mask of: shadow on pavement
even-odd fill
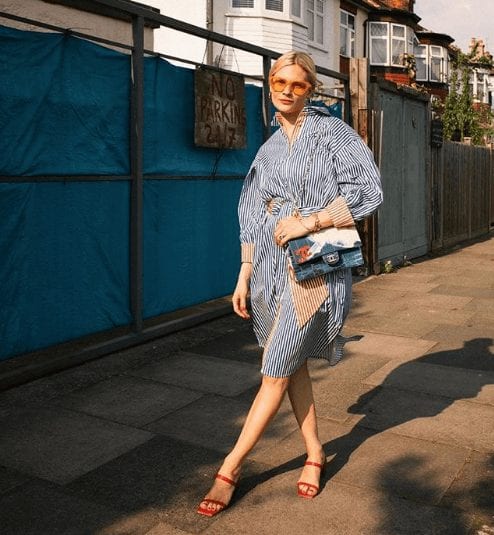
[[[436,417],[458,400],[466,400],[477,397],[483,387],[491,383],[492,374],[472,373],[462,382],[456,381],[454,387],[437,388],[436,392],[426,392],[422,399],[417,401],[418,391],[410,391],[405,396],[403,391],[412,376],[416,377],[420,364],[440,366],[457,367],[481,372],[494,370],[494,355],[488,350],[494,341],[490,338],[480,338],[465,342],[463,349],[432,353],[401,365],[390,373],[381,384],[365,394],[348,411],[352,413],[364,415],[348,434],[324,444],[327,456],[332,458],[328,464],[323,484],[332,479],[347,463],[351,455],[367,440],[383,432],[415,419]],[[463,515],[462,511],[494,520],[494,454],[484,456],[476,463],[472,463],[477,470],[476,477],[469,473],[470,481],[463,487],[453,486],[439,504],[450,506],[450,516],[443,532],[439,522],[430,521],[437,526],[437,533],[461,535],[471,533],[470,521]],[[426,497],[425,503],[431,503],[427,498],[442,492],[434,483],[434,474],[429,474],[425,459],[415,455],[409,455],[387,465],[379,477],[378,486],[386,492],[387,497],[399,497],[396,489],[410,489],[407,495]],[[383,515],[384,521],[379,530],[379,535],[395,535],[401,520],[393,516],[403,514],[401,509],[394,510],[392,502],[386,499],[383,503]],[[384,409],[382,405],[393,397],[380,397],[384,390],[395,390],[397,403]],[[417,528],[416,533],[428,533]],[[428,393],[434,394],[429,399],[425,399]],[[466,352],[472,358],[465,360]],[[470,469],[468,463],[464,470]]]

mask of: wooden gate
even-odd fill
[[[375,135],[374,149],[381,172],[384,192],[384,203],[379,211],[378,232],[378,261],[382,262],[389,259],[398,264],[404,257],[413,258],[427,254],[429,246],[429,184],[427,174],[427,162],[429,146],[429,120],[428,97],[413,90],[399,87],[383,81],[372,83],[371,92],[372,97],[371,106],[374,111]]]

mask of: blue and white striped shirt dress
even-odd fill
[[[278,220],[291,215],[296,208],[304,216],[325,209],[329,212],[336,226],[346,226],[373,213],[382,201],[380,175],[370,150],[357,133],[341,120],[331,116],[324,108],[306,107],[301,114],[303,118],[296,138],[290,143],[282,128],[278,129],[260,148],[245,179],[239,203],[240,237],[243,261],[251,261],[253,265],[250,286],[252,314],[254,330],[260,346],[264,348],[261,373],[273,377],[286,377],[292,375],[308,357],[325,358],[333,365],[336,361],[333,343],[341,329],[351,301],[351,269],[342,269],[303,283],[296,282],[290,271],[286,249],[278,246],[274,240],[274,230]]]

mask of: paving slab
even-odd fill
[[[138,514],[128,517],[124,516],[110,507],[106,507],[88,500],[83,500],[66,494],[63,488],[45,481],[37,480],[7,495],[0,497],[0,507],[1,531],[2,535],[86,535],[90,534],[107,535],[144,535],[155,523]]]
[[[364,280],[358,285],[353,287],[352,291],[353,305],[358,308],[361,304],[365,304],[367,299],[371,299],[377,303],[381,302],[392,307],[396,303],[404,302],[405,298],[409,297],[411,294],[404,288],[399,289],[391,288],[384,291],[382,287],[374,286],[374,281],[376,281],[378,277],[372,277],[368,280]],[[352,307],[351,314],[354,309]]]
[[[150,531],[146,532],[146,535],[186,535],[190,533],[189,531],[184,531],[169,524],[160,522],[154,527]]]
[[[39,410],[29,409],[15,411],[8,417],[0,421],[0,464],[25,474],[63,484],[101,465],[150,439],[153,435],[147,431],[135,429],[60,408],[40,408]]]
[[[389,495],[405,498],[427,505],[439,505],[441,498],[454,481],[465,462],[471,450],[397,435],[391,432],[384,432],[369,437],[356,448],[343,453],[343,457],[348,456],[348,460],[334,476],[334,480],[357,486],[386,490]],[[338,469],[342,462],[336,459]],[[350,432],[360,432],[358,428]]]
[[[436,364],[453,367],[492,372],[494,371],[494,355],[491,351],[492,339],[488,338],[479,338],[468,341],[451,339],[442,342],[438,342],[431,352],[424,355],[423,360],[430,364]]]
[[[4,494],[12,489],[30,481],[30,477],[15,470],[13,470],[0,466],[0,495]]]
[[[431,290],[431,293],[435,293],[439,294],[463,296],[475,298],[494,298],[494,288],[488,288],[481,286],[480,287],[464,286],[450,285],[442,284]]]
[[[148,425],[145,428],[155,434],[160,434],[225,453],[231,449],[239,435],[252,401],[232,399],[228,399],[217,396],[208,395],[171,414]],[[297,428],[297,424],[286,398],[280,409],[256,448],[264,448],[279,440]]]
[[[465,306],[465,310],[473,311],[480,314],[484,315],[486,319],[490,318],[494,318],[494,299],[483,298],[479,299],[472,300]]]
[[[371,388],[367,385],[362,383],[363,379],[385,365],[390,360],[382,357],[369,358],[365,356],[345,353],[344,359],[336,366],[329,366],[326,361],[315,359],[309,360],[309,366],[318,416],[324,418],[342,422],[346,421],[351,414],[347,409]],[[354,342],[349,342],[346,347],[351,347]]]
[[[258,365],[228,360],[185,352],[181,352],[169,358],[128,372],[130,375],[177,386],[201,392],[216,394],[233,397],[260,383],[260,374]]]
[[[362,428],[357,425],[343,424],[322,420],[319,425],[319,430],[328,461],[326,473],[321,480],[326,486],[330,486],[334,481],[356,486],[385,490],[391,495],[408,498],[427,505],[437,505],[444,494],[454,481],[470,454],[471,450],[398,435],[391,432],[383,432]],[[274,466],[278,458],[278,470],[292,470],[299,474],[306,456],[299,433],[292,433],[277,445],[268,450],[262,451],[251,455],[256,461]]]
[[[494,453],[488,455],[475,453],[472,457],[464,466],[456,479],[441,500],[441,505],[447,507],[452,507],[460,509],[482,517],[487,522],[492,522],[492,527],[494,527]]]
[[[130,518],[137,516],[145,519],[149,523],[165,523],[188,533],[200,533],[210,524],[210,520],[196,513],[197,507],[210,487],[221,460],[221,455],[216,451],[163,437],[158,437],[83,476],[66,487],[67,492],[80,499],[93,500],[117,510],[124,516]],[[244,466],[242,479],[237,490],[237,496],[242,495],[250,490],[255,485],[258,475],[266,471],[265,467],[248,461]]]
[[[437,342],[433,340],[421,339],[417,339],[410,337],[368,332],[354,328],[347,325],[345,329],[345,333],[351,333],[354,335],[362,335],[361,339],[345,346],[345,352],[349,357],[355,355],[366,355],[370,357],[382,357],[390,359],[399,359],[405,361],[412,360],[419,357],[434,347]]]
[[[370,393],[368,400],[362,399],[354,411],[362,416],[355,416],[355,422],[364,427],[377,430],[391,430],[397,434],[450,445],[478,450],[484,452],[494,451],[494,407],[466,401],[431,395],[386,387],[379,387]]]
[[[494,324],[487,322],[483,324],[475,323],[454,326],[450,325],[441,325],[436,327],[427,335],[429,340],[439,341],[443,342],[460,341],[466,343],[472,343],[476,340],[487,345],[487,347],[492,346],[492,342],[494,339]]]
[[[203,396],[202,393],[132,376],[117,376],[87,388],[81,389],[71,394],[56,399],[52,403],[63,407],[134,427],[141,427],[187,405]]]
[[[379,333],[417,338],[427,338],[428,333],[434,330],[440,322],[440,315],[433,316],[425,313],[421,314],[418,310],[408,311],[404,311],[396,310],[392,313],[378,315],[374,314],[369,314],[357,316],[350,316],[346,322],[346,329],[360,330],[367,332]],[[472,317],[471,313],[468,317]]]
[[[259,347],[257,340],[251,328],[247,330],[242,330],[239,332],[233,332],[216,339],[201,343],[190,348],[190,352],[220,358],[251,363],[260,367],[262,355],[262,348]]]
[[[211,482],[221,460],[221,455],[215,451],[165,437],[156,437],[148,442],[83,475],[66,486],[67,492],[82,499],[94,500],[128,514],[137,511],[148,511],[148,515],[156,520],[159,514],[167,510],[168,503],[187,486],[197,487],[204,480]]]
[[[435,507],[422,506],[379,492],[334,482],[326,486],[321,494],[312,500],[304,500],[297,497],[295,484],[296,480],[290,472],[275,477],[263,483],[212,522],[211,527],[204,532],[217,535],[276,534],[298,535],[305,533],[332,535],[426,535],[436,534],[446,535],[467,533],[472,520],[466,515]]]
[[[397,361],[391,361],[364,380],[365,384],[376,386],[388,386],[416,392],[428,393],[455,399],[468,399],[473,402],[494,406],[494,372],[477,371],[426,363],[426,356],[415,361],[404,363]]]
[[[429,293],[441,284],[438,282],[419,282],[409,277],[402,278],[396,274],[385,274],[373,279],[372,286],[374,290],[377,288],[385,292],[389,290],[400,291],[408,293],[419,294]]]
[[[450,287],[459,288],[457,287],[466,288],[477,288],[494,289],[494,273],[484,273],[484,276],[473,277],[471,270],[466,269],[461,271],[454,271],[450,273],[443,273],[440,277],[438,276],[436,280],[440,283],[440,286]]]
[[[425,298],[423,294],[408,294],[398,297],[394,293],[388,296],[388,292],[384,292],[380,289],[369,286],[363,293],[360,287],[356,298],[360,298],[363,303],[367,301],[371,303],[376,303],[381,299],[389,303],[391,307],[399,304],[401,309],[406,310],[412,310],[416,308],[426,308],[434,310],[438,309],[447,312],[454,310],[461,310],[477,300],[473,299],[475,298],[462,296],[454,296],[431,293],[427,294]]]

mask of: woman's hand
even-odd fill
[[[236,287],[232,297],[232,301],[234,312],[243,319],[250,319],[250,315],[247,309],[247,299],[249,292],[250,279],[252,270],[252,264],[245,262],[242,263],[238,278]]]
[[[275,242],[278,246],[283,247],[289,240],[306,235],[310,232],[310,225],[306,223],[302,223],[301,219],[295,216],[290,216],[279,220],[275,228],[274,236]],[[310,218],[303,218],[304,220]]]

